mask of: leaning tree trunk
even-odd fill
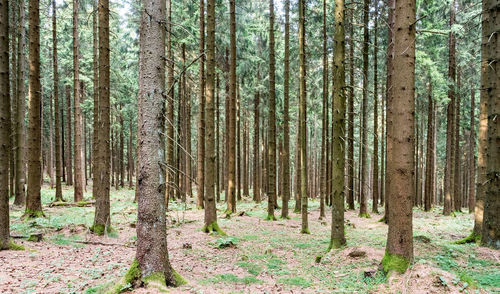
[[[388,124],[387,197],[391,204],[388,213],[388,230],[386,252],[382,262],[385,272],[396,271],[404,273],[413,259],[412,205],[414,197],[414,180],[412,172],[414,167],[414,146],[415,142],[414,119],[415,103],[414,99],[415,91],[415,33],[416,5],[415,0],[396,0],[394,15],[394,59],[392,65],[393,74],[392,81],[393,87],[392,96],[388,103]]]
[[[37,217],[43,215],[41,201],[41,127],[41,92],[40,69],[40,25],[39,0],[29,0],[29,38],[30,42],[29,51],[30,74],[29,85],[29,110],[28,114],[29,118],[28,133],[28,150],[27,154],[28,168],[28,177],[27,202],[25,215],[29,217]]]
[[[109,0],[99,0],[98,11],[99,21],[98,19],[99,43],[99,129],[95,160],[97,161],[96,167],[94,171],[98,180],[95,184],[97,187],[95,196],[96,200],[94,223],[92,228],[94,232],[99,235],[111,230],[110,207],[110,201],[109,197],[110,187],[110,140],[109,136],[110,132],[110,73],[109,62],[110,58],[109,35]]]
[[[25,40],[25,6],[23,1],[19,5],[19,29],[18,43],[17,90],[16,100],[17,105],[16,122],[16,140],[17,146],[15,164],[15,194],[14,205],[24,205],[26,201],[26,191],[25,187],[26,181],[26,166],[25,133],[25,82],[25,49],[26,45]]]
[[[10,103],[9,52],[9,9],[8,0],[1,0],[0,3],[0,88],[0,151],[0,250],[10,248],[9,211],[9,161],[10,145],[11,123],[10,112],[11,114]]]
[[[500,208],[500,130],[499,126],[500,108],[500,83],[498,77],[500,70],[500,45],[498,33],[500,26],[500,12],[498,5],[498,1],[492,0],[483,1],[483,24],[485,27],[483,31],[483,37],[488,36],[488,41],[485,47],[484,58],[489,61],[487,69],[483,74],[487,76],[487,85],[485,93],[488,111],[488,132],[486,160],[486,180],[485,189],[483,233],[481,241],[483,245],[492,247],[496,249],[500,249]]]
[[[332,111],[333,115],[332,126],[333,130],[332,145],[333,143],[332,170],[333,180],[332,221],[330,245],[330,249],[335,248],[339,248],[346,244],[344,222],[345,173],[345,139],[346,135],[345,126],[346,95],[345,84],[345,30],[344,25],[345,17],[344,0],[335,0],[335,24],[334,47],[334,66],[333,71],[334,87],[333,91],[334,95]]]

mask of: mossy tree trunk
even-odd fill
[[[382,262],[386,272],[394,271],[405,272],[413,258],[412,203],[414,196],[414,178],[413,171],[414,167],[415,137],[414,122],[415,100],[415,33],[416,5],[415,0],[396,0],[394,15],[394,59],[392,65],[393,74],[392,81],[393,85],[392,96],[388,104],[388,124],[387,197],[391,204],[388,213],[388,223],[389,227],[387,238],[386,253]]]

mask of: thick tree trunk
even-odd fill
[[[0,88],[0,142],[1,142],[0,149],[0,250],[5,249],[9,249],[10,245],[9,214],[9,163],[11,124],[10,114],[11,114],[10,100],[9,53],[9,6],[8,0],[1,0],[0,3]]]
[[[284,61],[284,87],[283,130],[284,135],[283,144],[283,185],[282,206],[281,217],[284,219],[289,218],[289,204],[288,204],[290,197],[290,143],[289,110],[289,91],[290,87],[289,83],[290,71],[289,65],[290,61],[290,48],[289,50],[290,26],[289,14],[290,6],[290,0],[285,0],[285,38]],[[258,167],[255,164],[254,169]]]
[[[15,164],[15,194],[14,205],[20,206],[25,204],[26,200],[26,191],[25,187],[26,181],[26,154],[25,145],[26,141],[25,122],[25,116],[26,112],[25,105],[25,54],[26,50],[25,35],[25,6],[23,2],[19,4],[19,25],[18,29],[19,33],[18,42],[18,47],[17,88],[16,102],[17,106],[16,121],[16,144],[17,146]]]
[[[412,171],[414,167],[414,146],[415,142],[414,117],[415,106],[414,102],[415,86],[415,35],[416,5],[415,0],[396,0],[394,15],[394,59],[392,65],[393,74],[392,81],[393,85],[392,96],[388,103],[388,141],[387,180],[388,200],[391,204],[388,213],[388,229],[386,252],[382,263],[385,272],[394,271],[405,272],[413,258],[412,204],[414,189],[414,177]]]
[[[496,249],[500,249],[500,208],[500,130],[499,126],[500,108],[500,102],[498,98],[500,95],[500,83],[498,79],[498,74],[500,71],[500,43],[498,33],[500,26],[500,12],[498,5],[498,1],[491,0],[483,1],[483,38],[488,36],[488,41],[484,48],[484,58],[489,61],[487,69],[483,74],[487,76],[485,96],[488,110],[488,132],[486,160],[486,176],[484,208],[484,216],[482,240],[483,245],[492,247]]]
[[[10,9],[9,13],[10,21],[8,34],[10,35],[11,41],[11,45],[9,55],[11,59],[11,69],[9,76],[11,86],[10,87],[10,126],[11,131],[10,136],[11,144],[9,152],[9,160],[10,164],[9,173],[9,197],[15,196],[15,161],[17,149],[16,134],[17,102],[16,104],[17,92],[17,52],[18,50],[17,45],[18,29],[17,8],[18,4],[17,1],[10,1]]]
[[[73,73],[74,77],[73,82],[74,110],[74,161],[75,174],[74,201],[77,202],[83,200],[84,180],[84,165],[83,154],[82,123],[81,96],[82,96],[79,75],[79,48],[78,25],[78,18],[79,0],[73,0]]]
[[[41,93],[40,70],[40,25],[39,0],[29,0],[29,38],[30,42],[29,51],[30,74],[29,85],[29,114],[28,137],[28,149],[27,153],[28,169],[28,180],[27,197],[26,216],[31,217],[35,217],[43,215],[41,201],[41,143]]]
[[[110,207],[110,201],[109,197],[110,187],[110,137],[110,73],[109,62],[110,58],[109,35],[109,0],[99,0],[98,12],[99,18],[98,24],[99,28],[99,134],[96,151],[96,155],[97,165],[95,170],[98,181],[94,184],[98,185],[96,191],[96,203],[94,223],[92,228],[95,234],[102,234],[106,231],[111,230]]]
[[[164,194],[165,184],[164,180],[165,168],[162,164],[165,160],[164,155],[165,142],[164,138],[165,120],[163,115],[165,108],[163,93],[165,92],[165,33],[164,22],[157,21],[165,18],[165,1],[142,0],[144,11],[141,18],[140,41],[139,88],[138,115],[138,159],[139,171],[138,178],[139,185],[137,235],[137,249],[136,256],[143,281],[147,281],[148,277],[157,276],[161,277],[161,282],[169,286],[177,286],[184,283],[170,265],[168,254]]]
[[[204,224],[203,231],[207,233],[214,231],[221,232],[217,224],[217,217],[215,193],[216,172],[215,127],[215,122],[214,118],[215,110],[214,96],[215,92],[215,31],[216,24],[215,15],[215,0],[207,0],[207,32],[206,55],[206,67],[207,71],[206,80],[206,106],[205,110],[206,118],[205,125],[206,129],[205,162],[205,195],[204,199],[205,211]]]
[[[334,178],[332,206],[332,220],[330,248],[339,248],[346,244],[344,222],[345,173],[345,136],[346,138],[345,125],[346,95],[345,84],[345,31],[344,24],[345,19],[344,0],[335,0],[335,24],[334,47],[334,63],[333,71],[334,87],[333,91],[334,95],[332,109],[333,116],[332,123],[333,133],[332,142],[333,146],[332,161],[332,174]]]
[[[300,145],[299,143],[300,151],[300,190],[301,206],[302,220],[301,233],[308,234],[310,233],[308,226],[308,206],[307,183],[307,124],[306,109],[307,105],[306,90],[306,48],[305,38],[306,34],[305,29],[305,18],[306,4],[305,0],[299,0],[299,59],[299,137]]]

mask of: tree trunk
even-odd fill
[[[11,45],[9,55],[11,58],[11,69],[9,76],[11,87],[9,88],[10,110],[10,137],[9,161],[10,165],[9,172],[9,197],[15,196],[15,161],[17,149],[16,136],[16,121],[17,105],[16,101],[17,95],[17,50],[18,52],[17,43],[18,32],[17,28],[18,24],[17,13],[17,7],[18,5],[17,1],[10,1],[10,21],[8,34],[10,35],[11,41]]]
[[[73,70],[74,78],[73,82],[74,110],[74,161],[75,174],[74,201],[77,202],[83,200],[84,180],[83,152],[82,129],[82,124],[81,97],[82,93],[81,92],[79,77],[79,48],[78,25],[78,18],[79,0],[73,0]]]
[[[48,122],[49,126],[48,147],[47,156],[47,172],[49,177],[49,181],[50,187],[52,190],[54,185],[53,162],[53,112],[52,101],[52,97],[49,96],[49,118]]]
[[[133,133],[132,122],[132,118],[130,118],[129,123],[129,137],[127,149],[127,159],[128,175],[129,189],[133,189],[133,156],[132,152],[133,146]],[[168,186],[168,182],[167,181],[166,186]]]
[[[488,41],[484,48],[484,58],[489,61],[487,69],[483,74],[487,75],[487,79],[485,95],[488,111],[488,132],[486,160],[486,180],[485,189],[483,233],[482,236],[482,244],[496,249],[500,249],[500,213],[500,188],[500,131],[499,126],[500,106],[500,102],[498,98],[500,94],[500,84],[498,80],[498,72],[500,72],[500,45],[498,31],[500,24],[500,12],[498,8],[498,1],[488,0],[483,2],[483,26],[484,24],[483,36],[488,36]]]
[[[124,123],[123,116],[120,109],[119,115],[120,127],[120,138],[119,155],[120,175],[120,187],[123,188],[124,186],[125,169],[124,166]]]
[[[415,142],[414,117],[415,106],[414,102],[415,82],[415,35],[416,5],[415,0],[396,0],[394,15],[394,59],[392,65],[393,75],[392,80],[393,86],[391,98],[388,102],[388,141],[387,180],[388,200],[391,204],[388,213],[388,230],[386,252],[382,262],[385,272],[396,271],[404,273],[413,259],[412,205],[414,189],[414,180],[412,172],[414,165],[414,146]]]
[[[374,120],[373,153],[373,174],[372,197],[373,201],[372,208],[372,212],[378,214],[379,188],[379,132],[378,125],[379,127],[378,104],[378,40],[377,36],[378,26],[378,2],[376,1],[374,2],[375,8],[373,35],[374,42],[373,45],[373,56],[374,54],[373,61],[374,62],[373,66],[374,94]]]
[[[219,105],[220,107],[219,100],[220,93],[219,84],[219,76],[217,72],[216,77],[216,87],[215,85],[216,97],[215,111],[216,119],[215,117],[216,123],[216,127],[214,136],[214,140],[216,141],[215,145],[216,161],[215,177],[216,177],[215,181],[216,189],[215,193],[216,197],[216,201],[219,202],[220,200],[220,195],[221,189],[220,185],[221,181],[220,162],[220,158],[219,154],[220,150],[220,112]],[[206,157],[202,160],[205,162]],[[206,146],[203,147],[206,148]]]
[[[243,196],[245,197],[249,196],[248,179],[248,172],[249,168],[248,161],[248,148],[249,146],[247,145],[248,139],[248,131],[247,122],[246,118],[243,122],[243,149],[242,174],[242,182]]]
[[[260,93],[258,89],[257,89],[254,95],[254,140],[253,144],[254,158],[254,162],[253,179],[254,177],[253,186],[253,199],[256,203],[260,203],[261,199],[260,194],[260,168],[261,163],[259,159],[260,151],[260,114],[259,109],[260,97]],[[259,79],[259,72],[257,72],[258,81]]]
[[[367,138],[368,134],[367,130],[368,110],[368,66],[369,36],[368,28],[369,22],[369,0],[364,0],[363,17],[364,22],[363,33],[363,46],[362,50],[363,60],[363,69],[362,110],[361,151],[361,174],[360,181],[361,179],[360,194],[360,210],[359,217],[369,217],[367,209],[367,201],[369,188],[367,184],[368,174],[368,159],[367,157],[368,153]]]
[[[67,176],[66,183],[69,186],[73,185],[73,178],[72,155],[72,139],[71,116],[71,101],[70,86],[66,85],[65,89],[66,97],[66,141],[65,139],[66,146],[65,150],[66,154],[65,158],[66,160],[66,172]]]
[[[462,188],[460,183],[461,175],[461,163],[460,140],[460,103],[461,99],[460,88],[460,74],[461,72],[459,67],[456,74],[457,78],[457,91],[455,94],[455,107],[454,130],[455,133],[454,138],[454,148],[455,152],[454,163],[454,183],[453,185],[454,189],[453,193],[454,197],[454,211],[461,211],[462,203],[461,199],[462,197]]]
[[[241,179],[241,143],[241,122],[240,111],[241,107],[240,86],[238,82],[237,84],[237,89],[236,112],[236,126],[237,130],[236,134],[236,150],[237,148],[236,154],[237,172],[236,189],[237,201],[241,201],[242,200],[241,195],[241,186],[242,188]]]
[[[281,217],[285,219],[289,218],[289,204],[288,204],[290,197],[290,143],[289,110],[290,68],[290,51],[289,47],[290,31],[290,22],[289,18],[290,0],[285,0],[285,38],[284,61],[284,87],[283,130],[284,135],[283,144],[283,185],[282,206]],[[254,169],[258,167],[255,164]]]
[[[27,203],[25,215],[29,217],[37,217],[43,215],[41,201],[41,132],[41,92],[40,69],[40,25],[39,4],[39,0],[29,0],[29,38],[30,42],[29,51],[30,74],[29,85],[29,114],[28,137],[28,150],[27,154],[28,168],[28,178]]]
[[[97,159],[97,148],[100,128],[99,115],[99,69],[98,62],[99,64],[98,55],[98,35],[97,4],[97,0],[93,0],[93,7],[95,12],[93,14],[93,125],[92,162],[92,182],[93,180],[92,194],[94,198],[97,194],[98,181],[97,176],[96,169],[98,164]]]
[[[334,178],[332,206],[332,220],[330,248],[339,248],[346,244],[344,224],[344,208],[345,186],[345,136],[346,138],[345,125],[346,95],[345,84],[345,31],[344,24],[345,19],[344,0],[335,0],[335,24],[334,47],[334,66],[333,71],[334,87],[333,91],[334,95],[332,109],[333,116],[332,123],[333,133],[332,142],[333,146],[332,161],[332,174]]]
[[[175,177],[177,173],[174,171],[175,167],[175,143],[174,124],[175,120],[174,113],[174,97],[175,93],[174,88],[174,59],[172,47],[172,34],[171,30],[172,16],[172,0],[168,0],[168,21],[169,27],[167,35],[168,69],[167,80],[167,124],[167,142],[166,146],[167,150],[167,164],[165,198],[166,208],[168,211],[168,205],[169,199],[174,199],[175,192],[177,187],[177,181]]]
[[[329,130],[326,120],[328,115],[328,67],[327,38],[326,19],[327,7],[326,0],[323,0],[323,17],[322,15],[323,23],[322,29],[323,35],[323,47],[322,58],[323,56],[322,64],[323,68],[322,97],[323,101],[322,110],[322,124],[321,147],[321,166],[320,201],[320,214],[319,219],[325,218],[325,202],[327,186],[327,169],[326,165],[327,145],[327,137]]]
[[[433,131],[434,119],[433,112],[434,106],[432,90],[432,80],[429,79],[428,88],[428,109],[427,132],[426,169],[425,182],[424,207],[424,211],[430,211],[432,207],[433,192],[432,181],[434,169],[433,168],[434,159],[433,158],[434,142],[433,137],[434,129]]]
[[[98,186],[96,190],[97,194],[95,195],[96,203],[94,223],[92,228],[95,234],[102,234],[106,231],[111,231],[110,206],[110,201],[109,197],[110,187],[110,137],[110,73],[109,62],[110,58],[109,35],[109,0],[99,0],[98,12],[99,18],[98,24],[99,28],[99,124],[99,134],[96,151],[97,155],[96,159],[98,163],[95,170]]]
[[[274,211],[274,201],[277,196],[276,193],[276,105],[275,74],[275,56],[274,25],[275,16],[274,7],[274,0],[269,0],[269,7],[270,11],[269,20],[269,92],[268,109],[269,113],[268,126],[268,138],[267,161],[267,193],[268,199],[267,220],[275,220]]]
[[[177,286],[184,283],[171,266],[168,255],[164,195],[165,186],[163,176],[166,172],[162,162],[164,162],[164,138],[165,120],[163,115],[165,107],[163,95],[165,91],[165,53],[165,32],[164,23],[156,20],[165,18],[165,1],[142,0],[144,11],[141,18],[140,39],[139,90],[138,113],[138,159],[139,171],[138,178],[139,185],[137,235],[137,247],[136,258],[138,262],[142,280],[146,282],[148,277],[161,276],[161,282],[168,286]]]
[[[454,128],[455,108],[456,103],[455,100],[454,86],[456,74],[455,49],[455,37],[452,31],[449,32],[449,57],[448,78],[451,83],[448,90],[448,97],[450,100],[447,107],[447,127],[446,150],[446,160],[444,180],[444,193],[445,195],[443,213],[445,215],[450,215],[453,209],[454,189],[455,151],[455,132]],[[450,28],[453,26],[455,18],[455,0],[453,0],[450,7],[450,18],[449,22]]]
[[[11,121],[10,114],[11,112],[10,103],[9,51],[9,6],[8,0],[1,0],[0,3],[0,88],[0,139],[1,143],[0,148],[0,250],[5,249],[9,249],[10,245],[9,214],[9,157],[10,149]]]
[[[205,110],[206,118],[205,125],[206,129],[205,154],[205,196],[204,198],[205,212],[203,232],[209,233],[213,231],[222,232],[217,225],[217,215],[215,197],[216,168],[215,131],[214,117],[215,111],[214,99],[215,89],[215,29],[216,25],[215,0],[207,0],[207,32],[206,55],[206,67],[207,71],[206,80],[206,106]]]
[[[26,112],[25,105],[25,54],[26,50],[25,35],[25,2],[21,2],[19,5],[19,25],[18,29],[19,33],[18,42],[18,47],[17,86],[17,90],[16,101],[17,105],[16,122],[16,142],[17,146],[15,164],[15,194],[14,205],[23,206],[26,201],[26,191],[25,187],[26,181],[26,154],[25,145],[26,141],[25,122],[25,116]]]
[[[470,123],[469,146],[469,195],[468,199],[469,213],[474,212],[475,200],[475,190],[476,182],[475,184],[476,174],[476,164],[475,151],[476,147],[475,128],[475,90],[471,84],[471,95]]]
[[[349,86],[348,115],[348,136],[347,141],[348,145],[347,149],[348,179],[348,190],[347,201],[349,210],[355,210],[354,193],[355,187],[354,182],[355,184],[354,177],[355,179],[354,166],[355,165],[354,158],[354,40],[353,42],[354,34],[354,10],[351,10],[349,14],[350,17],[349,22],[349,77]]]
[[[199,96],[199,110],[198,131],[197,154],[197,200],[196,205],[200,208],[204,208],[204,169],[205,163],[204,159],[205,139],[205,68],[205,55],[202,55],[199,66],[199,83],[200,87]],[[199,23],[200,39],[199,50],[201,55],[205,53],[205,27],[204,4],[204,0],[200,0],[200,25]]]
[[[299,77],[299,118],[300,162],[300,192],[301,204],[302,220],[301,233],[308,234],[310,233],[308,226],[308,206],[307,183],[307,124],[306,109],[307,105],[306,90],[306,54],[305,45],[306,47],[305,38],[306,34],[305,29],[305,18],[306,4],[305,0],[299,0]]]

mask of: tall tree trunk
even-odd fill
[[[93,0],[93,6],[94,10],[93,17],[93,80],[93,125],[92,162],[92,179],[93,183],[92,192],[94,198],[97,194],[98,180],[96,170],[98,164],[97,159],[97,148],[100,128],[99,115],[99,71],[98,48],[98,35],[97,0]]]
[[[215,197],[216,168],[215,131],[215,122],[214,118],[215,110],[214,99],[215,89],[215,31],[216,25],[215,0],[207,0],[207,32],[206,55],[206,67],[207,71],[206,80],[206,106],[205,110],[206,118],[205,125],[206,129],[205,154],[205,196],[204,198],[205,212],[203,232],[209,233],[213,231],[222,232],[217,224],[217,215]]]
[[[381,155],[380,161],[381,165],[380,172],[380,205],[384,205],[385,203],[385,136],[385,92],[386,94],[382,83],[381,97],[382,95],[381,104],[381,132],[379,138],[381,139],[380,143],[381,147],[381,151],[380,155]]]
[[[242,182],[243,196],[247,197],[248,195],[249,197],[248,178],[248,172],[249,168],[248,161],[248,148],[249,146],[247,145],[248,139],[248,132],[247,121],[246,118],[243,122],[243,151],[242,155],[243,159],[242,164]]]
[[[111,230],[110,199],[109,200],[110,184],[110,85],[110,73],[109,62],[110,58],[109,35],[109,0],[99,0],[98,13],[99,18],[98,22],[99,32],[99,101],[99,134],[96,151],[97,155],[96,159],[98,163],[95,170],[98,186],[96,190],[97,194],[95,195],[96,203],[94,223],[92,228],[95,234],[102,234],[106,231]]]
[[[275,74],[275,56],[274,25],[275,16],[274,11],[274,0],[269,0],[269,7],[270,11],[269,20],[269,96],[268,105],[269,109],[268,130],[268,138],[267,161],[268,165],[267,172],[267,193],[268,199],[267,220],[275,220],[274,211],[274,201],[277,196],[276,193],[276,105]]]
[[[29,38],[30,42],[29,49],[30,76],[29,83],[29,114],[28,137],[28,150],[27,154],[28,168],[28,177],[27,202],[25,215],[29,217],[35,217],[43,215],[41,201],[41,127],[41,92],[40,69],[40,27],[39,0],[29,0]]]
[[[121,106],[120,109],[119,115],[120,127],[120,141],[119,152],[120,176],[120,187],[123,188],[124,186],[125,169],[124,164],[124,123],[123,116],[121,112]]]
[[[306,44],[305,39],[306,34],[305,29],[305,18],[306,4],[305,0],[299,0],[299,80],[299,118],[300,162],[300,192],[301,204],[302,220],[301,233],[308,234],[310,233],[308,226],[308,206],[307,183],[307,124],[306,109],[307,105],[306,90],[306,52],[305,48]]]
[[[290,51],[289,47],[290,29],[289,11],[290,9],[290,0],[285,0],[285,38],[284,61],[284,87],[283,130],[284,135],[283,144],[283,187],[282,206],[281,217],[285,219],[289,218],[289,209],[288,204],[290,197],[290,149],[289,104],[289,91],[290,87],[289,83],[290,71],[289,65],[290,61]],[[254,165],[254,169],[256,169],[257,165]]]
[[[379,189],[379,130],[378,128],[379,124],[378,107],[379,107],[378,98],[378,38],[377,34],[378,30],[378,4],[377,0],[373,2],[375,6],[374,16],[374,20],[373,37],[374,41],[373,46],[373,56],[373,77],[374,83],[373,87],[374,103],[374,115],[373,122],[374,120],[373,153],[373,174],[372,197],[373,201],[372,208],[372,213],[378,213]]]
[[[367,201],[369,188],[367,184],[368,180],[368,157],[367,159],[368,151],[367,140],[368,132],[367,128],[368,112],[368,68],[369,34],[368,30],[369,20],[369,0],[364,0],[363,17],[363,46],[362,50],[363,60],[363,69],[362,110],[361,151],[361,171],[360,202],[360,210],[359,217],[369,217],[367,209]]]
[[[127,159],[128,175],[129,189],[133,189],[133,153],[132,148],[133,150],[133,132],[132,123],[132,119],[130,116],[129,125],[129,137],[127,149]],[[168,182],[167,181],[166,186],[168,186]]]
[[[220,107],[219,100],[220,96],[219,81],[219,76],[217,72],[216,77],[216,87],[215,85],[216,97],[215,111],[216,119],[215,117],[216,123],[216,127],[214,136],[216,141],[215,145],[216,161],[215,177],[216,177],[215,181],[216,189],[215,193],[216,197],[216,201],[219,202],[220,200],[220,195],[221,189],[220,182],[221,184],[220,159],[219,153],[220,149],[220,110],[219,105]],[[206,86],[205,89],[206,91]],[[204,161],[205,163],[205,158]]]
[[[451,84],[448,90],[448,97],[450,100],[447,107],[447,127],[446,150],[446,160],[444,180],[444,193],[445,195],[443,213],[445,215],[450,215],[453,208],[454,191],[455,151],[455,132],[454,128],[455,108],[456,103],[455,100],[454,86],[456,75],[455,46],[455,37],[452,31],[450,29],[449,38],[449,56],[448,79]],[[449,22],[450,28],[454,25],[455,15],[455,8],[456,2],[453,0],[450,7],[450,18]]]
[[[10,35],[11,41],[11,45],[9,55],[11,59],[11,70],[9,74],[9,77],[11,85],[9,89],[10,109],[11,114],[10,117],[10,139],[11,143],[9,151],[9,160],[10,164],[9,173],[10,174],[9,181],[9,197],[15,196],[15,161],[17,149],[16,134],[17,102],[16,104],[17,90],[17,50],[18,52],[17,44],[18,30],[17,8],[18,4],[17,1],[10,1],[10,21],[8,34]]]
[[[236,190],[237,200],[240,201],[242,200],[241,195],[241,186],[242,188],[241,181],[241,121],[240,112],[241,104],[240,106],[241,101],[240,92],[240,86],[238,82],[237,84],[236,117],[236,126],[237,130],[236,134],[236,150],[237,148],[236,154],[237,170],[236,168],[237,174],[237,179],[236,184],[237,182]]]
[[[66,184],[69,186],[73,185],[73,178],[72,155],[72,139],[71,116],[71,96],[70,92],[71,90],[69,85],[66,85],[65,89],[66,97],[66,141],[65,139],[66,145],[65,149],[66,153],[65,160],[66,158],[66,171],[67,175]]]
[[[230,82],[229,104],[230,108],[228,136],[228,163],[227,167],[228,173],[227,206],[227,212],[232,213],[236,212],[236,195],[235,190],[236,172],[235,167],[236,169],[236,31],[235,8],[235,0],[229,0],[230,20],[230,72],[229,76]]]
[[[165,92],[165,33],[164,22],[157,21],[165,18],[165,1],[142,0],[144,11],[141,18],[140,41],[139,87],[138,120],[138,143],[139,185],[137,235],[137,245],[136,258],[138,262],[142,280],[147,281],[147,277],[160,276],[166,286],[178,286],[186,282],[175,272],[170,263],[168,254],[164,196],[165,186],[163,176],[166,172],[163,165],[165,144],[164,139],[165,120],[163,115],[165,108],[163,93]]]
[[[78,18],[79,0],[73,0],[73,72],[74,78],[73,82],[74,110],[74,162],[75,176],[74,201],[77,202],[83,200],[84,180],[83,152],[82,129],[82,114],[80,100],[81,102],[81,91],[79,77],[79,48],[78,25]]]
[[[391,121],[392,117],[389,113],[389,103],[392,103],[393,95],[393,73],[394,43],[394,33],[395,11],[396,0],[388,0],[388,15],[387,19],[388,27],[387,34],[388,42],[386,58],[386,69],[387,73],[386,82],[386,99],[385,114],[386,132],[384,140],[386,144],[385,159],[385,177],[384,181],[385,191],[385,200],[384,215],[383,219],[385,223],[389,223],[389,206],[390,198],[389,200],[388,179],[388,152],[390,148],[390,142],[388,138],[389,130],[389,126],[393,124]]]
[[[10,147],[11,121],[10,115],[11,111],[10,102],[9,51],[9,6],[8,0],[1,0],[0,3],[0,88],[0,140],[1,144],[0,149],[0,250],[5,249],[9,249],[10,245],[9,214],[9,159]]]
[[[177,181],[175,178],[176,172],[174,171],[175,167],[175,144],[174,123],[175,119],[174,114],[174,97],[175,93],[174,88],[174,63],[172,45],[172,34],[171,30],[172,16],[172,0],[168,0],[168,21],[169,27],[167,35],[167,50],[168,62],[167,69],[168,67],[167,86],[167,124],[166,122],[167,130],[167,142],[166,146],[167,150],[167,164],[168,166],[166,174],[166,181],[165,200],[167,211],[169,199],[174,199],[175,192],[177,187],[175,184]]]
[[[25,142],[26,144],[25,119],[26,110],[25,103],[25,54],[26,50],[25,35],[25,2],[21,2],[19,5],[19,25],[18,29],[19,33],[18,40],[18,47],[17,88],[16,102],[17,106],[16,121],[16,144],[17,146],[15,164],[15,194],[14,205],[23,206],[26,201],[26,191],[25,187],[26,181],[26,157]]]
[[[48,122],[49,126],[48,147],[47,156],[47,172],[49,176],[50,184],[50,188],[53,189],[54,184],[53,163],[53,112],[52,101],[52,97],[49,96],[49,118]]]
[[[346,244],[344,224],[345,171],[345,139],[346,135],[345,128],[346,97],[345,82],[345,31],[344,24],[345,19],[344,0],[335,0],[335,24],[334,47],[334,64],[333,71],[334,87],[333,91],[334,95],[332,109],[333,116],[332,123],[333,133],[332,142],[333,146],[332,161],[332,174],[334,178],[332,206],[332,220],[330,248],[339,248]]]
[[[355,166],[354,157],[354,40],[353,42],[354,34],[354,10],[351,10],[349,14],[349,78],[349,86],[348,115],[348,136],[347,141],[348,145],[347,149],[348,179],[348,190],[347,201],[349,210],[355,210],[354,193],[355,188],[354,181],[355,176],[354,169],[354,164]]]
[[[474,212],[475,200],[475,192],[476,181],[475,183],[476,175],[476,164],[475,151],[476,147],[475,128],[475,90],[471,83],[471,87],[470,122],[469,147],[469,196],[468,200],[469,212],[470,213]]]
[[[461,199],[463,191],[460,184],[461,174],[461,163],[460,140],[460,114],[461,92],[460,94],[461,81],[460,83],[461,77],[460,78],[461,71],[459,66],[456,74],[457,80],[457,90],[455,94],[455,107],[454,130],[455,134],[453,143],[455,152],[454,163],[454,177],[453,179],[454,183],[453,185],[454,189],[453,193],[454,197],[454,211],[461,211],[462,203]]]
[[[433,158],[434,143],[433,136],[434,131],[433,130],[434,121],[433,112],[434,106],[432,90],[432,81],[429,77],[428,90],[428,109],[427,132],[427,139],[426,162],[425,187],[424,202],[424,211],[430,211],[432,207],[433,192],[432,181],[434,171],[433,166],[434,159]]]
[[[323,23],[322,31],[323,33],[323,50],[322,54],[323,60],[322,59],[323,73],[323,91],[322,96],[323,100],[322,111],[322,124],[321,147],[321,172],[320,195],[320,214],[319,219],[325,218],[325,197],[326,199],[327,182],[331,181],[327,177],[326,155],[327,155],[327,137],[329,130],[326,120],[328,115],[328,69],[327,36],[326,21],[327,5],[326,0],[323,0],[323,17],[322,15]]]
[[[500,137],[499,120],[500,112],[500,102],[498,98],[500,94],[500,84],[498,80],[498,74],[500,71],[500,45],[498,31],[500,24],[500,11],[498,8],[498,1],[488,0],[483,1],[483,24],[485,28],[483,32],[483,37],[488,35],[488,41],[485,47],[484,57],[489,61],[487,69],[483,74],[487,75],[487,85],[485,93],[488,112],[488,141],[486,157],[486,182],[485,186],[484,215],[482,242],[483,245],[492,247],[496,249],[500,249],[500,213],[500,196]]]
[[[396,271],[405,272],[413,258],[412,206],[412,202],[414,190],[414,181],[412,171],[414,167],[414,143],[415,79],[415,35],[416,5],[415,0],[395,0],[394,23],[394,59],[391,66],[393,71],[392,84],[393,82],[392,96],[388,102],[388,141],[387,180],[388,200],[391,204],[388,213],[388,230],[386,252],[382,262],[385,272]]]
[[[200,39],[199,50],[202,55],[199,65],[199,83],[200,87],[199,96],[199,110],[198,131],[197,154],[197,200],[196,205],[200,208],[204,208],[204,169],[205,163],[204,159],[205,131],[205,60],[205,27],[204,4],[204,0],[200,0],[200,25],[199,23]]]

